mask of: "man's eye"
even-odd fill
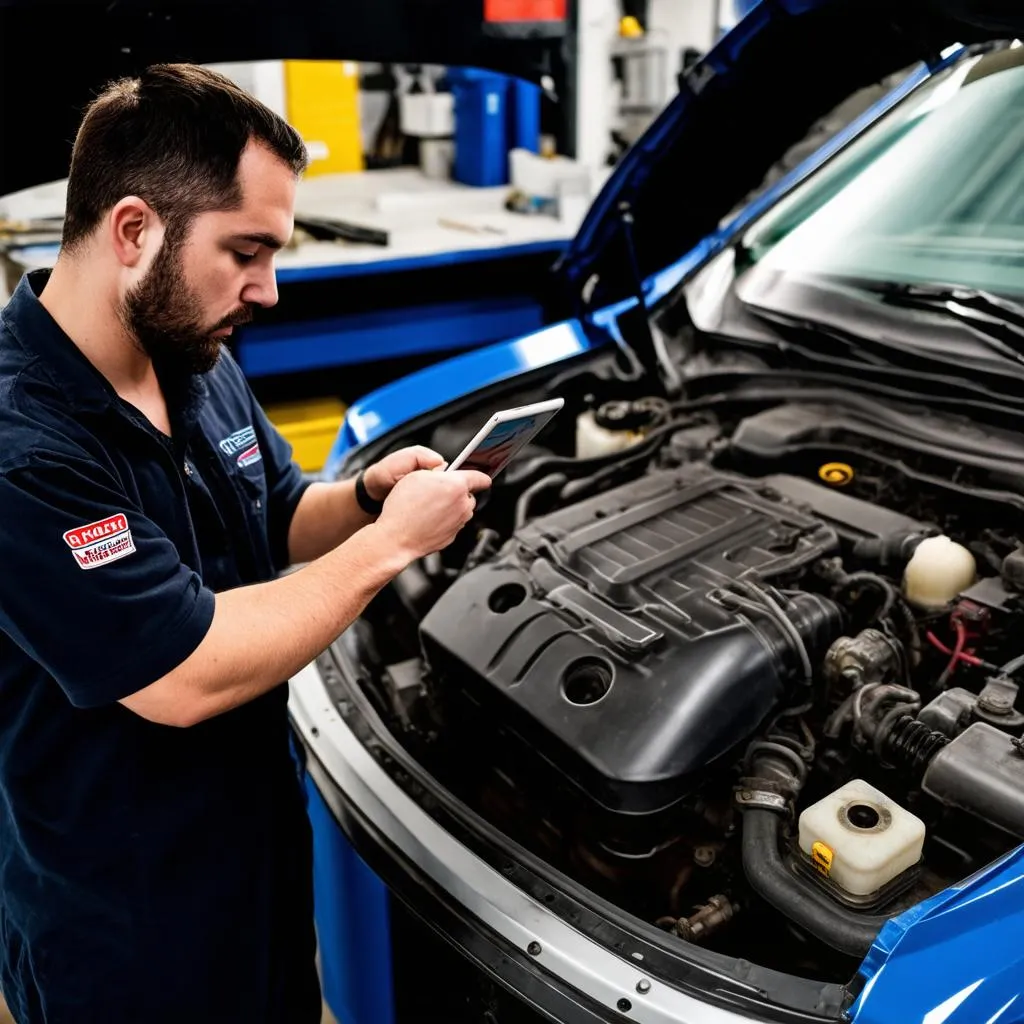
[[[249,263],[256,257],[257,253],[248,253],[239,251],[235,251],[235,257],[238,262],[243,265]]]

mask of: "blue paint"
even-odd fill
[[[885,926],[859,971],[868,980],[851,1012],[853,1024],[1020,1024],[1024,1019],[1024,856],[1024,847],[1020,847],[969,879],[912,908]]]
[[[313,782],[307,777],[308,812],[313,831],[315,916],[320,949],[323,996],[335,1017],[346,1024],[395,1024],[395,1010],[389,900],[386,886],[357,855],[340,828]]]
[[[488,247],[430,253],[421,256],[370,260],[358,262],[344,262],[294,267],[282,267],[277,269],[276,278],[279,285],[301,282],[392,273],[458,265],[465,263],[507,259],[519,256],[548,252],[555,255],[564,251],[568,244],[567,239],[552,239],[511,245],[496,245]]]
[[[578,321],[567,321],[552,325],[528,336],[473,351],[427,368],[384,386],[351,406],[322,471],[325,479],[334,479],[348,451],[373,439],[422,414],[475,390],[582,353],[592,348],[601,335],[590,337]]]
[[[535,299],[524,296],[396,308],[300,323],[262,326],[253,324],[238,332],[237,357],[244,373],[250,379],[305,370],[392,358],[407,355],[487,344],[537,329],[543,322],[542,309]]]

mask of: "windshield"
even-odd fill
[[[933,78],[749,230],[741,243],[747,262],[784,275],[829,276],[911,284],[929,282],[955,284],[1016,298],[1024,293],[1024,47],[1018,46],[962,61]]]

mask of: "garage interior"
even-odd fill
[[[1019,385],[1024,359],[1023,45],[1024,19],[992,0],[869,0],[855,17],[852,0],[484,0],[471,21],[495,67],[412,61],[404,23],[401,60],[299,59],[286,52],[233,60],[231,0],[221,0],[197,59],[257,99],[297,131],[309,160],[295,187],[294,230],[273,254],[275,303],[218,330],[256,404],[288,447],[303,487],[352,481],[355,515],[380,516],[371,467],[412,447],[493,477],[488,494],[470,494],[472,527],[383,582],[341,634],[289,679],[289,741],[311,830],[321,1024],[583,1024],[771,1021],[777,1024],[1013,1024],[1020,1016],[1022,959],[1011,940],[1024,925],[1024,656],[1018,627],[1024,610],[1024,411]],[[60,256],[71,142],[84,103],[102,84],[68,73],[72,96],[35,146],[7,147],[0,160],[0,309]],[[269,449],[257,422],[218,441],[233,470],[264,458]],[[162,3],[111,3],[119,31],[164,16]],[[264,522],[276,496],[241,479],[242,505]],[[431,41],[446,38],[431,0],[387,0],[436,22]],[[84,570],[94,537],[70,529],[62,537]],[[381,11],[352,21],[354,36],[375,19],[373,53],[390,34]],[[148,26],[122,57],[159,52],[159,29]],[[312,34],[332,20],[319,0],[299,0]],[[26,125],[24,97],[0,96],[3,118]],[[449,52],[459,52],[465,25],[450,13]],[[183,482],[201,467],[171,446]],[[27,59],[8,32],[0,62]],[[1,640],[31,656],[31,643],[11,628]],[[301,46],[279,9],[282,48]],[[28,1024],[10,1011],[0,992],[0,1024]],[[122,530],[111,516],[77,529]],[[190,61],[187,32],[173,52]]]

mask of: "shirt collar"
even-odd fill
[[[38,356],[42,364],[75,408],[81,411],[107,409],[116,402],[116,394],[108,382],[60,327],[39,299],[51,271],[47,269],[26,273],[19,282],[4,312],[5,323],[29,357]]]
[[[7,325],[29,355],[38,355],[56,383],[78,411],[123,410],[123,404],[110,384],[55,321],[39,299],[50,273],[49,268],[23,274],[3,314]],[[172,378],[157,367],[174,430],[188,435],[194,427],[208,392],[204,375]]]

